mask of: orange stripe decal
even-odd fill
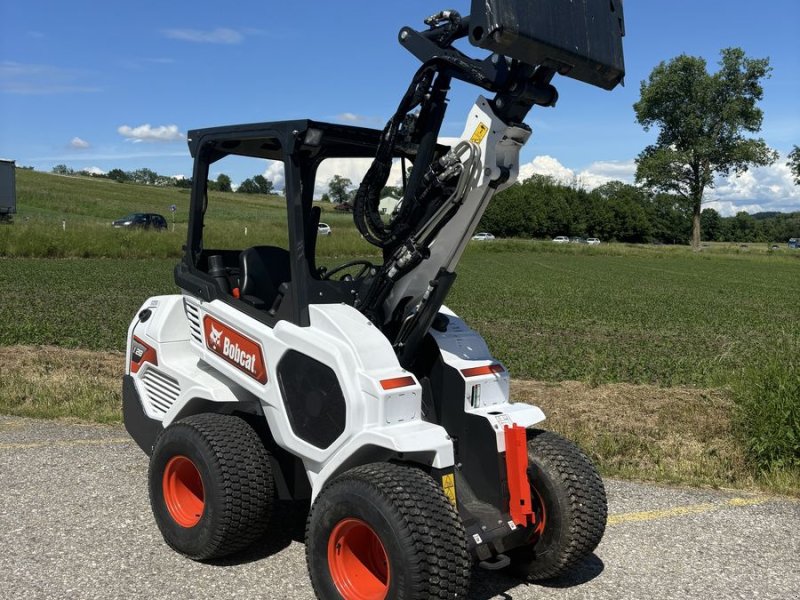
[[[404,387],[412,386],[416,384],[414,378],[409,376],[404,377],[400,377],[381,380],[380,383],[381,387],[385,390],[390,390],[399,388]]]
[[[502,373],[505,370],[501,364],[492,364],[483,366],[464,369],[461,370],[462,375],[466,378],[472,377],[489,375]]]

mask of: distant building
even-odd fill
[[[379,201],[379,212],[384,215],[391,215],[397,208],[401,201],[401,199],[395,198],[391,196],[386,196]]]

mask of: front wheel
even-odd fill
[[[452,599],[465,599],[470,575],[470,565],[464,529],[457,513],[435,481],[423,471],[409,466],[386,463],[363,465],[346,472],[325,486],[316,499],[309,515],[306,531],[306,554],[310,576],[317,597],[323,600]]]
[[[528,475],[531,487],[531,499],[536,510],[538,526],[528,544],[509,553],[514,571],[530,580],[545,580],[560,576],[591,553],[602,539],[607,519],[607,501],[603,483],[593,463],[577,446],[554,433],[540,430],[528,430]]]

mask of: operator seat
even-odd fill
[[[246,300],[256,299],[264,303],[266,309],[271,308],[277,297],[280,284],[291,281],[289,252],[282,248],[270,246],[254,246],[241,252],[239,259],[241,280],[240,291],[242,297]]]

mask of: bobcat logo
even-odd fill
[[[222,331],[214,328],[213,323],[210,327],[210,334],[209,336],[211,345],[213,349],[218,350],[221,340]]]
[[[267,383],[267,372],[262,349],[259,343],[244,335],[231,327],[209,315],[205,315],[203,319],[204,339],[206,348],[255,380],[263,384]]]

